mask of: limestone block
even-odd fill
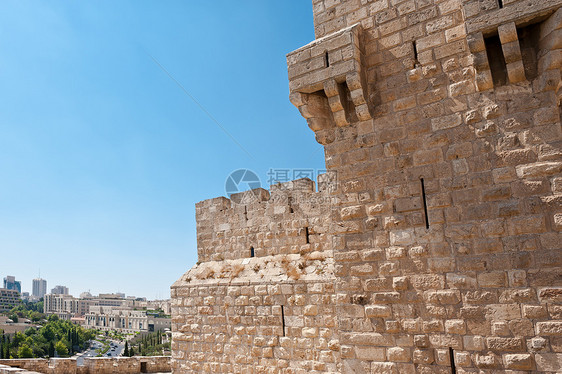
[[[520,370],[533,370],[533,362],[532,358],[530,354],[503,354],[503,360],[504,364],[507,369]]]
[[[385,348],[380,348],[369,346],[356,346],[355,349],[355,355],[358,359],[368,361],[382,361],[386,359],[385,352]]]
[[[478,353],[473,356],[473,360],[474,360],[476,366],[483,369],[488,369],[499,368],[500,366],[500,362],[499,357],[495,354],[491,352],[486,353],[488,354],[480,354]]]
[[[488,349],[497,351],[508,352],[521,351],[525,349],[525,346],[521,338],[511,338],[493,337],[489,337],[486,342]]]
[[[536,365],[536,369],[541,372],[557,372],[562,370],[562,353],[536,353],[535,356]]]
[[[371,374],[398,374],[399,372],[396,363],[384,362],[372,362],[371,365]]]
[[[386,351],[387,358],[389,361],[394,362],[409,362],[411,359],[411,355],[409,349],[400,347],[394,347],[390,348],[387,348],[387,353]]]
[[[544,176],[553,175],[558,174],[562,172],[562,162],[538,162],[538,163],[523,165],[516,167],[517,175],[521,178],[528,178]]]
[[[562,335],[562,321],[549,321],[547,322],[537,322],[536,327],[536,333],[539,335],[551,335],[558,336]]]
[[[505,44],[518,41],[517,31],[516,26],[514,22],[510,22],[502,25],[498,27],[498,34],[501,41],[502,45]]]
[[[549,35],[554,31],[562,28],[562,10],[558,8],[546,21],[541,24],[540,31],[540,38],[542,39]]]
[[[485,340],[482,336],[478,336],[466,335],[464,336],[463,337],[463,344],[465,349],[471,351],[480,351],[484,350],[485,346]]]
[[[466,328],[464,320],[460,319],[456,319],[454,320],[449,320],[445,321],[445,330],[447,333],[456,334],[463,334],[466,332]]]

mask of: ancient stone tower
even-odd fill
[[[562,132],[561,128],[562,0],[313,0],[316,41],[287,55],[291,99],[325,149],[327,173],[316,183],[305,179],[224,198],[209,199],[196,205],[199,263],[172,286],[174,373],[435,373],[562,372]]]

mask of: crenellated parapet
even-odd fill
[[[290,90],[290,99],[307,121],[309,126],[316,134],[317,141],[325,145],[334,141],[334,128],[347,126],[353,122],[370,120],[371,115],[367,101],[368,97],[367,88],[363,65],[364,57],[360,24],[356,24],[319,39],[287,55],[288,70]]]
[[[321,181],[327,177],[321,175],[319,184],[321,189],[316,191],[316,183],[307,178],[274,185],[268,190],[260,188],[231,195],[230,199],[223,197],[206,200],[196,204],[198,254],[200,262],[245,258],[316,251],[322,251],[327,247],[328,217],[330,213],[330,194],[331,184]]]

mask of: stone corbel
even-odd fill
[[[353,122],[371,120],[373,115],[369,112],[367,87],[363,65],[364,53],[361,43],[361,24],[356,24],[319,39],[291,53],[287,57],[291,93],[290,98],[292,103],[296,106],[307,121],[310,128],[317,133],[317,140],[322,144],[328,144],[334,140],[335,133],[334,128],[348,126]]]
[[[366,83],[364,78],[360,72],[354,72],[346,75],[346,81],[351,94],[351,98],[355,107],[355,111],[359,120],[364,121],[371,119],[372,117],[367,104],[367,100]]]
[[[526,80],[525,73],[516,26],[514,22],[509,23],[505,24],[498,27],[498,33],[502,47],[503,54],[505,59],[508,78],[510,83],[517,83]]]
[[[330,109],[332,112],[335,124],[340,127],[348,126],[350,122],[347,117],[346,112],[344,106],[344,102],[346,93],[342,89],[334,79],[331,79],[324,82],[324,91],[328,99],[328,102]]]
[[[478,32],[468,36],[467,38],[469,49],[473,56],[473,61],[476,72],[476,85],[479,91],[484,91],[493,88],[493,82],[484,40],[482,32]]]
[[[320,144],[325,145],[332,143],[335,138],[334,130],[335,126],[334,120],[331,114],[330,106],[326,97],[316,93],[309,94],[297,92],[290,93],[290,100],[292,104],[296,106],[301,114],[306,120],[310,129],[315,132],[316,139]]]

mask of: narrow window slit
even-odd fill
[[[338,90],[342,103],[345,113],[347,120],[352,123],[358,121],[357,115],[355,109],[355,105],[353,101],[351,96],[351,92],[348,86],[346,80],[345,82],[338,83]]]
[[[530,81],[534,79],[538,76],[538,65],[539,51],[540,29],[541,23],[537,23],[525,27],[519,28],[517,30],[518,39],[526,78]]]
[[[492,77],[493,83],[495,87],[500,86],[506,85],[508,81],[506,62],[503,53],[501,42],[498,35],[493,35],[484,39],[488,61]]]
[[[503,2],[503,0],[498,0],[498,3],[499,9],[502,9],[504,5]]]
[[[252,245],[250,248],[250,257],[255,257],[255,253],[254,248]]]
[[[427,201],[426,197],[424,179],[422,178],[420,178],[422,194],[423,203],[424,213],[425,219],[426,229],[429,229],[429,222],[427,205]]]
[[[285,329],[285,320],[284,307],[285,306],[281,305],[281,318],[283,334],[282,336],[286,336]]]
[[[416,41],[413,41],[412,43],[414,56],[415,64],[418,65],[419,63],[418,57],[418,53],[417,48]]]
[[[305,227],[306,243],[306,244],[310,244],[309,235],[309,228],[307,227]]]
[[[456,374],[457,373],[456,368],[454,357],[454,351],[452,347],[449,347],[449,355],[450,359],[451,369],[452,374]]]
[[[247,208],[247,206],[243,207],[245,208],[244,217],[245,215],[245,220],[248,221]]]
[[[325,67],[329,67],[330,65],[329,60],[329,56],[328,51],[326,51],[324,56],[325,62]]]
[[[288,201],[289,209],[290,213],[294,213],[294,210],[292,204],[293,200],[292,197],[289,197]]]

